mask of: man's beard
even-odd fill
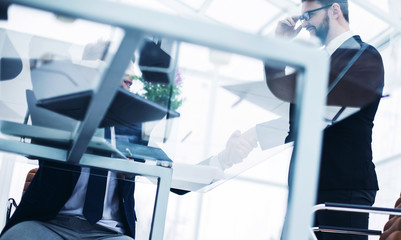
[[[315,36],[320,39],[321,43],[324,44],[325,44],[328,35],[329,27],[329,19],[327,13],[326,14],[325,18],[318,28],[316,28]]]

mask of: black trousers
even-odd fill
[[[369,221],[369,214],[363,213],[357,213],[334,211],[321,210],[316,213],[315,218],[315,226],[329,226],[344,227],[368,229]],[[329,191],[319,191],[318,194],[317,203],[323,203],[327,202],[353,204],[368,205],[372,206],[374,203],[377,190],[331,190]],[[319,233],[321,232],[315,234],[319,240],[367,240],[368,236],[346,234],[334,233]]]

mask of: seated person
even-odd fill
[[[135,239],[135,221],[136,223],[134,192],[135,185],[134,180],[115,172],[49,161],[40,159],[37,173],[23,196],[19,205],[2,231],[0,240],[17,239],[38,239],[42,240],[51,239]],[[228,141],[226,149],[219,154],[219,163],[225,169],[238,161],[250,152],[247,148],[249,144],[245,144],[241,138],[239,132],[235,132]],[[129,135],[128,141],[132,143],[147,145],[147,142],[141,139],[141,124],[128,127],[121,127],[117,126],[111,129],[107,128],[98,130],[97,135],[101,135],[110,140],[112,136],[118,137],[122,135]],[[124,78],[122,84],[123,88],[128,89],[132,83],[130,79]],[[92,187],[93,183],[104,186],[101,190]],[[94,198],[101,201],[92,202]]]
[[[48,161],[39,158],[39,168],[35,176],[14,213],[2,231],[0,240],[13,239],[87,239],[135,239],[135,225],[136,219],[134,207],[134,179],[127,179],[122,175],[115,172]],[[137,135],[140,130],[140,125],[132,128],[111,128],[99,129],[95,135],[101,135],[110,140],[112,136],[124,134],[132,136]],[[106,45],[102,47],[98,44],[90,45],[85,49],[83,59],[88,60],[95,60],[97,55],[93,53],[105,50]],[[129,79],[124,79],[121,86],[128,90],[131,83]],[[141,142],[140,136],[129,142],[147,145],[147,142]],[[100,189],[92,186],[104,185]],[[116,134],[111,134],[114,129]],[[100,199],[99,202],[92,199]]]
[[[98,239],[135,239],[134,181],[114,172],[94,169],[49,161],[39,160],[39,169],[14,213],[2,232],[0,239],[81,239],[89,238]],[[103,190],[91,190],[91,181],[97,184],[103,183]],[[106,139],[110,139],[110,132],[105,129],[99,129],[97,134],[104,134]],[[90,196],[101,199],[101,208],[94,208],[95,204]],[[100,173],[102,176],[96,178]]]

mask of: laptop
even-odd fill
[[[37,68],[31,70],[31,78],[34,92],[38,100],[36,105],[79,121],[84,119],[89,105],[94,93],[94,82],[98,73],[96,68],[91,68],[86,66],[74,64],[69,61],[61,60],[55,60],[51,62],[44,64]],[[168,113],[170,118],[179,117],[179,113],[153,102],[119,87],[113,101],[99,127],[101,128],[105,127],[121,125],[127,125],[149,121],[160,120]]]
[[[99,128],[122,125],[129,125],[148,121],[161,120],[168,112],[170,118],[177,117],[181,115],[177,112],[166,108],[160,105],[128,91],[122,88],[119,88],[114,99],[100,125]],[[37,101],[38,106],[42,107],[60,114],[67,116],[76,120],[82,121],[84,118],[88,107],[93,95],[93,91],[88,90],[45,99],[41,99]]]

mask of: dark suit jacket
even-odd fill
[[[2,234],[17,223],[29,220],[33,220],[48,221],[56,217],[61,209],[69,199],[74,189],[79,177],[81,171],[81,167],[72,165],[48,161],[39,160],[39,168],[27,190],[23,196],[19,205],[6,225],[2,232]],[[121,219],[124,225],[125,234],[134,238],[135,236],[135,224],[136,219],[134,207],[135,203],[134,198],[134,192],[135,186],[134,181],[129,181],[119,180],[117,188],[119,197]],[[140,124],[135,125],[130,128],[126,127],[116,127],[116,135],[121,134],[140,136],[141,128]],[[139,142],[139,138],[135,138],[131,143],[148,144],[145,141]]]
[[[47,161],[41,161],[39,169],[27,190],[23,196],[19,205],[3,230],[2,234],[17,223],[29,220],[33,220],[48,221],[56,217],[61,209],[70,197],[79,177],[80,171],[80,167],[71,165],[63,164]],[[134,192],[134,183],[130,181],[124,181],[120,180],[118,184],[118,191],[120,202],[121,216],[124,226],[125,234],[134,237],[135,233],[135,221],[134,200],[133,196]]]
[[[372,161],[372,153],[371,146],[373,122],[380,99],[384,82],[384,69],[381,56],[375,48],[361,41],[360,36],[354,36],[341,45],[332,55],[330,68],[329,87],[343,71],[350,62],[354,62],[338,83],[329,94],[327,100],[328,105],[347,106],[360,106],[361,110],[347,118],[326,128],[324,131],[319,182],[319,190],[378,190],[377,177],[375,171],[375,167]],[[296,132],[295,125],[295,107],[293,102],[290,107],[290,130],[285,142],[293,141]],[[269,79],[276,77],[280,70],[266,66],[266,79],[269,86]],[[285,81],[289,81],[288,75]]]

